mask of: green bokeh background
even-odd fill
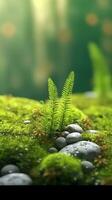
[[[95,42],[101,49],[107,59],[110,70],[112,73],[112,0],[18,0],[0,0],[0,94],[11,94],[16,96],[20,96],[39,99],[43,99],[47,98],[47,80],[49,76],[54,79],[60,91],[66,76],[72,70],[74,70],[76,74],[76,80],[74,88],[74,92],[82,92],[92,90],[93,84],[92,80],[93,76],[92,64],[89,56],[88,47],[89,42]]]

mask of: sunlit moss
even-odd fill
[[[61,155],[57,154],[49,155],[48,149],[54,145],[54,138],[48,138],[46,133],[43,131],[43,127],[41,123],[43,115],[43,110],[45,103],[23,98],[17,98],[9,96],[0,96],[0,168],[7,164],[15,164],[20,167],[21,171],[25,172],[31,175],[33,179],[35,184],[43,184],[43,179],[45,184],[73,184],[98,184],[111,184],[112,177],[111,173],[112,165],[112,124],[111,122],[112,118],[112,102],[107,100],[103,103],[96,98],[88,97],[84,94],[82,95],[76,95],[72,96],[72,103],[70,107],[70,111],[68,117],[68,123],[72,123],[77,122],[86,131],[82,135],[83,139],[94,142],[100,146],[102,154],[98,158],[94,160],[95,169],[91,174],[82,176],[81,168],[79,163],[79,168],[78,175],[79,173],[81,178],[72,180],[72,172],[75,173],[72,167],[75,166],[75,158],[68,157],[66,158]],[[98,131],[97,133],[93,134],[87,133],[87,129],[94,129]],[[65,171],[60,167],[65,163],[68,167]],[[47,171],[54,169],[52,175]],[[57,162],[58,156],[60,157],[58,164]],[[60,171],[60,174],[56,171]],[[58,135],[61,133],[59,131]],[[80,160],[77,161],[80,163]],[[47,157],[45,156],[50,155]]]
[[[78,181],[81,180],[83,175],[81,167],[81,162],[79,159],[71,157],[71,156],[59,153],[55,153],[55,154],[48,155],[41,163],[39,167],[40,168],[35,168],[34,173],[35,176],[37,176],[37,181],[39,181],[39,184],[44,185],[63,185],[78,184]]]
[[[98,184],[105,185],[112,184],[112,176],[111,172],[112,168],[112,122],[111,124],[112,118],[112,101],[108,99],[102,102],[101,99],[91,97],[87,97],[87,96],[83,94],[84,95],[77,95],[73,96],[72,103],[76,105],[79,108],[88,116],[89,122],[90,122],[89,127],[86,126],[85,133],[82,134],[83,138],[86,140],[94,142],[100,146],[101,150],[101,154],[98,158],[94,160],[95,169],[93,173],[89,176],[86,176],[85,179],[84,184]],[[93,129],[98,131],[97,133],[93,134],[87,133],[87,129]]]
[[[0,96],[0,133],[7,134],[15,135],[20,134],[32,134],[33,132],[33,121],[32,116],[34,112],[35,108],[36,110],[36,111],[39,115],[42,106],[41,105],[39,102],[33,100],[29,100],[24,98],[16,98],[8,96]],[[28,124],[23,123],[27,120],[29,120],[32,122]],[[37,119],[37,124],[38,122],[38,117]]]
[[[43,157],[47,155],[46,151],[45,151],[41,145],[41,148],[36,139],[29,136],[15,136],[17,137],[12,136],[8,136],[0,135],[0,168],[1,168],[5,165],[9,164],[13,164],[17,165],[20,169],[21,171],[26,172],[29,174],[32,168],[33,167],[38,165]]]

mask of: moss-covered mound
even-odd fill
[[[32,100],[24,98],[15,98],[11,96],[0,96],[0,133],[3,134],[20,135],[27,134],[31,134],[32,130],[32,124],[33,120],[32,116],[36,111],[38,118],[40,113],[41,108],[41,104],[39,102]],[[25,123],[25,121],[31,120],[31,123]]]
[[[45,126],[50,122],[51,116],[47,116],[51,113],[49,112],[46,116],[45,107],[46,103],[36,101],[31,99],[21,98],[17,98],[10,96],[0,96],[0,168],[8,164],[15,164],[19,167],[21,171],[26,173],[30,175],[34,181],[34,184],[40,184],[45,185],[50,184],[57,185],[80,184],[112,184],[112,140],[112,103],[109,98],[109,100],[102,101],[92,97],[91,98],[84,95],[74,95],[72,98],[72,103],[69,108],[69,112],[65,114],[67,115],[66,123],[78,123],[85,131],[82,135],[85,140],[93,141],[101,147],[101,154],[93,163],[95,167],[94,171],[88,174],[84,174],[81,168],[81,164],[79,160],[75,158],[57,153],[58,154],[50,154],[48,151],[49,147],[54,146],[54,139],[57,135],[56,134],[61,135],[61,130],[57,130],[55,134],[55,131],[52,138],[52,133],[45,132]],[[89,129],[94,129],[99,131],[94,134],[92,134],[85,132]],[[44,119],[46,123],[43,123],[43,119]]]
[[[34,170],[34,175],[36,176],[37,174],[37,179],[41,185],[63,185],[78,184],[79,179],[81,181],[83,175],[81,166],[81,162],[79,159],[71,157],[71,156],[60,153],[57,153],[49,155],[41,162],[40,167]]]
[[[22,98],[9,96],[0,96],[0,169],[5,165],[10,164],[14,164],[18,166],[22,172],[24,172],[30,175],[31,175],[31,172],[34,167],[38,166],[41,161],[48,153],[48,151],[49,147],[53,145],[53,140],[48,138],[49,134],[44,132],[43,121],[43,114],[45,103],[36,101],[31,99]],[[71,113],[72,119],[73,121],[77,120],[81,121],[85,116],[81,111],[74,107],[71,109]],[[47,118],[49,116],[44,116],[45,117]],[[70,119],[68,120],[71,120],[71,116]]]
[[[51,114],[48,112],[45,113],[45,105],[47,105],[47,103],[39,102],[31,99],[8,96],[0,96],[0,133],[3,134],[8,135],[6,134],[15,135],[32,135],[33,133],[33,137],[35,135],[43,134],[44,132],[45,127],[49,122],[50,116],[47,116]],[[74,106],[71,106],[70,111],[68,114],[67,121],[67,123],[78,121],[81,121],[86,118],[86,115]],[[43,115],[45,115],[44,117],[46,118],[45,125],[43,122]]]
[[[20,168],[22,172],[30,173],[32,167],[36,166],[41,162],[42,158],[46,156],[47,154],[47,152],[39,145],[37,140],[34,138],[27,136],[22,136],[22,134],[20,138],[20,136],[8,136],[0,135],[0,168],[1,168],[6,165],[12,163],[16,165]]]
[[[90,184],[92,181],[96,184],[112,184],[112,136],[112,100],[110,99],[98,99],[94,97],[89,97],[84,94],[79,94],[81,95],[74,95],[72,98],[72,103],[80,109],[88,116],[88,120],[86,122],[85,120],[85,125],[86,129],[90,129],[97,130],[99,131],[95,134],[86,133],[86,131],[83,135],[86,141],[87,140],[95,142],[101,147],[102,153],[94,162],[95,166],[94,174],[93,172],[90,177],[86,176],[84,183]]]

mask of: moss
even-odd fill
[[[95,169],[93,173],[88,176],[84,177],[84,184],[102,184],[100,185],[108,184],[112,184],[112,99],[102,99],[95,98],[89,97],[84,94],[80,94],[78,95],[73,95],[72,100],[73,105],[77,106],[80,109],[88,116],[88,120],[83,121],[85,127],[85,131],[88,129],[94,129],[99,131],[95,134],[91,134],[86,132],[82,134],[84,139],[87,140],[92,141],[96,143],[100,146],[101,150],[101,154],[98,158],[94,160]]]
[[[24,98],[18,98],[7,96],[0,96],[0,133],[2,133],[12,135],[19,135],[28,134],[32,134],[34,130],[33,129],[34,126],[33,121],[33,117],[34,112],[35,112],[39,113],[37,115],[38,117],[41,110],[42,105],[39,102],[32,100]],[[32,122],[28,124],[24,124],[25,119],[26,120],[30,120]],[[39,116],[37,119],[36,123],[37,122],[39,125],[38,120],[39,122]]]
[[[82,110],[80,111],[85,111],[85,110],[90,108],[92,106],[97,106],[97,107],[99,106],[112,107],[112,98],[105,99],[105,96],[104,99],[97,98],[95,94],[94,93],[91,95],[90,96],[83,93],[84,94],[80,94],[72,95],[72,104],[78,108]]]
[[[68,120],[66,121],[66,125],[70,124],[71,123],[76,123],[76,122],[80,123],[84,122],[82,121],[87,119],[87,115],[85,114],[80,110],[74,106],[71,106],[70,108],[70,112],[68,114]]]
[[[81,165],[81,161],[78,159],[71,156],[60,153],[55,153],[50,155],[49,155],[46,157],[44,159],[40,164],[39,168],[36,168],[34,171],[35,176],[37,176],[38,184],[43,185],[63,185],[78,184],[78,181],[82,179],[83,174],[82,173]]]
[[[20,98],[9,96],[0,96],[0,133],[2,133],[6,135],[33,135],[40,136],[44,135],[44,130],[43,123],[42,118],[43,120],[44,107],[46,104],[35,101],[31,99],[24,98]],[[84,119],[86,119],[86,115],[78,109],[73,106],[70,107],[70,112],[69,112],[67,117],[66,124],[78,121],[80,122]],[[47,122],[49,125],[49,114],[51,113],[47,112],[45,118],[46,118],[46,122],[45,124],[47,127]],[[30,123],[26,124],[23,122],[26,120],[30,120]]]
[[[103,158],[98,159],[97,162],[98,163],[100,163],[97,173],[97,179],[100,181],[101,185],[106,185],[111,184],[112,186],[112,135],[110,134],[108,135],[107,136],[104,141],[105,145],[102,146],[103,150],[104,148],[104,153]],[[102,162],[103,160],[103,164]]]
[[[100,99],[85,96],[85,95],[80,94],[78,95],[73,95],[72,100],[72,104],[70,107],[70,111],[68,114],[66,124],[73,123],[79,123],[86,132],[82,134],[84,139],[87,140],[92,141],[100,145],[102,152],[98,158],[94,160],[95,170],[91,173],[87,175],[83,175],[81,170],[80,161],[67,155],[54,154],[48,156],[47,150],[54,145],[54,137],[48,138],[46,133],[44,132],[42,122],[43,115],[43,111],[45,104],[31,99],[13,97],[11,96],[0,96],[0,168],[7,164],[15,164],[19,166],[22,172],[30,174],[34,179],[36,184],[51,184],[56,185],[79,184],[112,184],[112,122],[112,101],[106,99],[104,102]],[[88,129],[95,129],[99,131],[95,134],[88,134],[86,131]],[[26,120],[30,120],[30,123],[26,124],[23,122]],[[76,180],[74,178],[73,174],[77,174],[79,176],[75,176]],[[77,162],[79,167],[75,167]],[[56,134],[59,135],[60,133],[56,131]],[[66,168],[62,167],[62,166],[66,165]],[[58,156],[59,155],[60,159],[58,160]],[[34,174],[32,169],[36,168],[34,169]]]
[[[110,107],[98,106],[94,107],[96,106],[91,106],[90,108],[85,110],[85,112],[91,120],[92,122],[92,126],[94,129],[106,131],[110,132],[112,129],[112,122],[111,124],[112,116],[112,108]]]
[[[8,136],[0,135],[0,167],[1,169],[4,165],[11,164],[15,164],[19,167],[22,172],[25,172],[29,174],[32,168],[38,164],[40,164],[39,163],[43,157],[47,155],[46,151],[39,145],[36,139],[29,136],[15,136],[17,137],[12,136]]]

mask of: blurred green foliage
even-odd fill
[[[89,50],[91,59],[93,64],[93,68],[94,74],[93,73],[94,81],[93,79],[94,88],[94,92],[96,92],[96,94],[99,98],[103,99],[103,98],[107,99],[111,97],[112,93],[112,89],[111,76],[110,71],[108,66],[107,61],[101,51],[96,44],[92,43],[90,43],[89,46]]]
[[[9,93],[17,96],[23,96],[31,98],[36,98],[43,99],[47,97],[47,80],[50,75],[57,84],[59,91],[61,91],[65,78],[70,71],[75,70],[76,74],[76,84],[73,92],[84,92],[82,91],[92,90],[93,86],[93,75],[92,62],[88,50],[88,43],[95,42],[100,47],[106,58],[111,72],[112,72],[112,0],[37,0],[0,0],[0,93],[3,94]]]

